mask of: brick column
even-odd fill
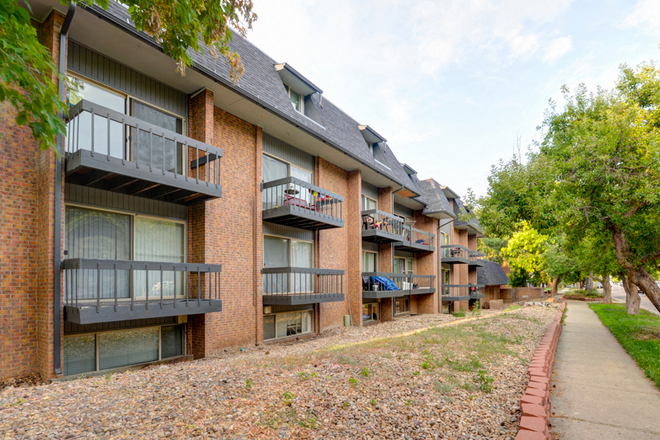
[[[392,244],[379,244],[379,253],[378,264],[380,272],[392,272],[393,268],[394,248]],[[384,188],[379,188],[378,209],[391,214],[393,211],[393,193],[391,187],[386,187]],[[393,298],[383,298],[380,303],[381,321],[392,321],[394,318],[394,302]]]
[[[440,249],[436,247],[436,251],[431,253],[417,253],[415,256],[415,274],[426,275],[435,275],[435,281],[433,285],[436,291],[435,293],[426,295],[415,295],[417,303],[417,308],[416,312],[422,314],[433,314],[438,313],[438,304],[440,292],[439,284],[440,278],[438,271],[438,260],[440,253]],[[416,222],[415,228],[437,235],[438,220],[423,215],[421,211],[415,211],[413,217]],[[432,245],[437,246],[434,238]]]
[[[345,295],[348,300],[348,309],[354,326],[362,326],[362,228],[361,205],[361,170],[356,170],[347,172],[347,193],[344,204],[344,227],[347,231],[347,243],[348,253],[347,255],[348,267],[345,280]]]
[[[55,238],[54,223],[55,181],[55,160],[56,156],[54,150],[41,151],[37,145],[35,149],[38,158],[37,165],[37,190],[38,194],[37,211],[37,222],[34,229],[37,236],[37,251],[35,257],[37,264],[36,274],[37,278],[37,348],[38,370],[43,378],[55,378],[53,358],[54,342],[53,326],[54,322],[54,291],[53,287],[54,277],[54,242]],[[38,34],[41,42],[52,56],[57,67],[59,58],[59,35],[64,19],[64,15],[54,9],[40,27]],[[60,335],[63,335],[63,306],[59,311],[61,319]],[[62,203],[62,231],[64,231],[64,211]],[[53,76],[52,81],[57,83],[57,77]],[[60,298],[62,304],[63,294]],[[61,254],[59,260],[63,259]]]
[[[214,126],[213,122],[214,106],[214,96],[212,91],[205,89],[197,95],[189,100],[188,136],[199,141],[213,145],[214,137]],[[207,256],[207,202],[193,205],[189,208],[188,229],[188,261],[192,263],[209,263]],[[206,357],[206,314],[188,316],[188,332],[190,341],[191,353],[196,358]],[[194,154],[194,150],[189,148],[189,158]]]

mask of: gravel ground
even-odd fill
[[[0,392],[0,438],[151,438],[290,439],[381,438],[412,439],[513,439],[518,429],[519,411],[518,402],[527,383],[525,366],[531,358],[545,329],[557,313],[554,308],[526,307],[515,311],[453,326],[441,326],[455,318],[444,315],[417,316],[364,328],[337,329],[322,336],[294,343],[270,344],[238,350],[222,350],[212,357],[193,362],[159,366],[124,373],[30,387],[8,387]],[[418,333],[410,334],[414,329],[426,329]]]

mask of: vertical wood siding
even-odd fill
[[[312,181],[313,183],[314,156],[304,152],[268,134],[264,133],[263,138],[263,151],[274,156],[282,159],[306,170],[312,172]]]
[[[99,82],[117,90],[121,91],[186,118],[188,109],[188,99],[186,94],[163,84],[136,71],[87,48],[69,39],[68,54],[68,70]]]
[[[77,185],[67,184],[65,187],[65,202],[81,204],[142,214],[187,220],[188,218],[188,207],[180,205],[133,196],[87,187]]]

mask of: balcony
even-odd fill
[[[485,254],[481,252],[475,251],[470,251],[469,254],[469,266],[472,267],[484,267],[483,256],[484,258]]]
[[[83,100],[71,108],[67,125],[66,154],[66,183],[92,187],[109,191],[173,203],[189,205],[222,196],[220,159],[224,152],[218,148],[90,102]]]
[[[471,284],[469,286],[469,299],[478,299],[485,298],[485,286],[481,285]]]
[[[334,228],[340,228],[344,226],[343,215],[343,197],[294,177],[289,177],[263,183],[263,220],[269,222],[313,231]]]
[[[399,250],[413,252],[434,252],[435,248],[433,245],[435,237],[434,234],[411,227],[404,224],[403,229],[403,241],[395,242],[394,244]]]
[[[449,264],[470,264],[469,253],[469,249],[463,246],[459,245],[442,245],[441,248],[442,252],[441,257],[441,262]]]
[[[401,242],[404,236],[404,223],[402,219],[391,214],[378,210],[362,211],[362,239],[366,241],[377,243],[390,243]]]
[[[435,275],[423,275],[375,272],[362,272],[363,298],[368,299],[391,298],[421,294],[430,294],[435,292]]]
[[[263,305],[299,305],[341,301],[344,301],[343,284],[344,270],[289,267],[282,267],[278,268],[262,268],[263,280]]]
[[[65,320],[79,324],[89,324],[107,322],[209,313],[222,311],[222,302],[220,298],[220,281],[221,265],[111,260],[77,259],[69,259],[62,262],[65,286],[64,295],[64,312]]]
[[[470,299],[469,292],[469,285],[459,285],[444,284],[442,287],[442,291],[441,300],[449,302],[450,301],[462,301]]]

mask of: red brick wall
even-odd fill
[[[0,379],[14,376],[36,370],[37,366],[37,293],[38,279],[34,275],[40,271],[39,264],[45,260],[37,255],[42,248],[36,233],[36,226],[39,222],[39,192],[37,187],[40,174],[39,165],[40,149],[33,140],[31,132],[26,126],[18,127],[14,122],[16,112],[8,102],[0,103],[0,198],[2,202],[2,211],[0,217],[0,299]]]
[[[440,249],[437,242],[432,243],[436,247],[436,251],[432,253],[417,253],[415,256],[415,273],[422,275],[436,275],[434,286],[436,290],[435,294],[421,295],[414,295],[411,299],[411,312],[428,314],[437,313],[439,308],[438,304],[440,291],[439,285],[438,266],[438,260],[440,253]],[[421,211],[415,211],[413,215],[415,222],[415,228],[434,234],[437,238],[438,233],[437,229],[438,225],[438,220],[423,215]],[[414,311],[412,305],[415,302],[415,309]]]
[[[349,228],[345,227],[319,231],[317,238],[317,246],[318,252],[316,256],[317,267],[325,269],[340,269],[345,271],[344,288],[347,289],[347,276],[349,272],[348,257],[348,247]],[[346,208],[346,200],[348,196],[348,181],[347,172],[317,156],[315,169],[316,185],[344,197],[344,220],[347,221]],[[319,322],[318,332],[343,325],[343,316],[348,314],[349,296],[345,290],[345,301],[337,302],[321,303],[319,307],[318,324]]]

